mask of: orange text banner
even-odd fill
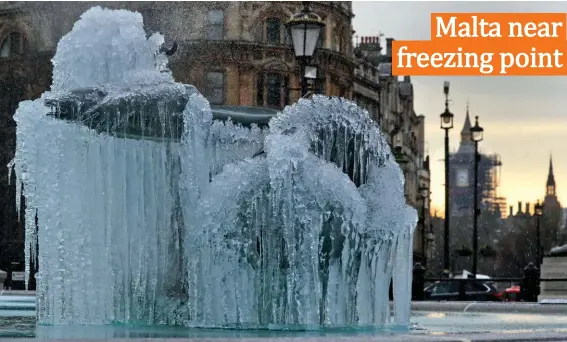
[[[567,38],[567,13],[431,13],[431,41],[467,38],[471,39],[512,40],[529,38],[532,39],[550,39],[564,42]]]
[[[456,39],[451,41],[393,41],[392,50],[392,74],[397,76],[406,75],[467,76],[531,76],[535,75],[546,76],[567,75],[567,46],[566,41],[530,39],[517,40],[513,42],[507,41],[503,42],[479,39]]]
[[[486,76],[559,76],[567,76],[567,13],[431,13],[431,41],[394,41],[392,48],[392,75]]]

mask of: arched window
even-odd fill
[[[288,34],[283,21],[276,17],[268,17],[268,18],[256,26],[254,30],[254,37],[255,41],[261,42],[273,45],[291,44],[291,40]]]
[[[344,29],[340,26],[336,24],[333,26],[332,37],[333,37],[331,49],[338,52],[344,53],[346,48],[346,41],[344,35]]]
[[[7,36],[2,42],[0,46],[0,58],[8,58],[13,56],[18,55],[23,53],[23,42],[22,35],[18,32],[13,32]]]
[[[7,37],[2,43],[0,47],[0,57],[5,58],[10,57],[11,53],[11,41],[10,37]]]
[[[285,31],[282,26],[281,20],[277,18],[268,18],[266,21],[266,42],[273,45],[282,44],[282,35]]]
[[[280,109],[289,104],[289,78],[287,75],[277,72],[262,72],[257,75],[256,84],[256,105]]]

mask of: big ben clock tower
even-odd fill
[[[450,213],[451,217],[450,236],[451,245],[450,250],[454,253],[467,249],[472,253],[473,210],[474,204],[474,168],[475,150],[474,143],[471,139],[471,124],[468,104],[466,113],[458,150],[450,156]],[[481,154],[478,166],[478,207],[481,213],[479,220],[478,242],[480,246],[487,245],[493,242],[493,230],[488,229],[487,218],[499,215],[487,204],[495,183],[490,179],[494,165],[493,156]],[[453,270],[457,272],[464,269],[470,269],[471,260],[465,256],[458,256],[452,255]],[[481,259],[480,269],[488,270],[490,265],[485,265],[487,260]]]
[[[562,221],[562,209],[557,197],[556,190],[556,185],[553,167],[552,157],[550,157],[548,173],[545,190],[545,196],[543,204],[543,212],[541,230],[542,237],[541,242],[545,254],[553,247],[557,245],[559,229]]]
[[[458,151],[450,157],[450,169],[451,187],[450,191],[451,199],[451,215],[457,217],[467,217],[472,215],[473,181],[472,177],[473,173],[474,155],[474,144],[471,140],[470,130],[471,126],[469,111],[467,106],[466,115],[464,125],[461,131],[461,136]]]

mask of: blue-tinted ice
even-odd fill
[[[317,95],[287,107],[265,128],[214,121],[208,102],[195,88],[175,82],[167,68],[167,59],[158,51],[164,38],[157,34],[146,38],[140,13],[95,7],[86,12],[59,44],[54,58],[53,88],[38,100],[22,102],[17,111],[17,149],[14,164],[27,201],[26,222],[33,222],[37,211],[40,231],[26,225],[26,261],[39,259],[37,313],[40,324],[107,324],[111,323],[184,325],[200,327],[335,326],[383,326],[389,319],[388,291],[390,280],[394,280],[394,323],[407,326],[409,318],[412,234],[417,221],[416,211],[405,204],[403,176],[377,126],[362,109],[348,100]],[[38,255],[32,247],[36,240],[39,244]]]

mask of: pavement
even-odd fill
[[[488,313],[512,313],[535,314],[567,314],[567,304],[545,304],[521,302],[439,302],[415,301],[411,303],[411,311],[425,311],[430,312],[434,311],[443,312],[465,312]]]

